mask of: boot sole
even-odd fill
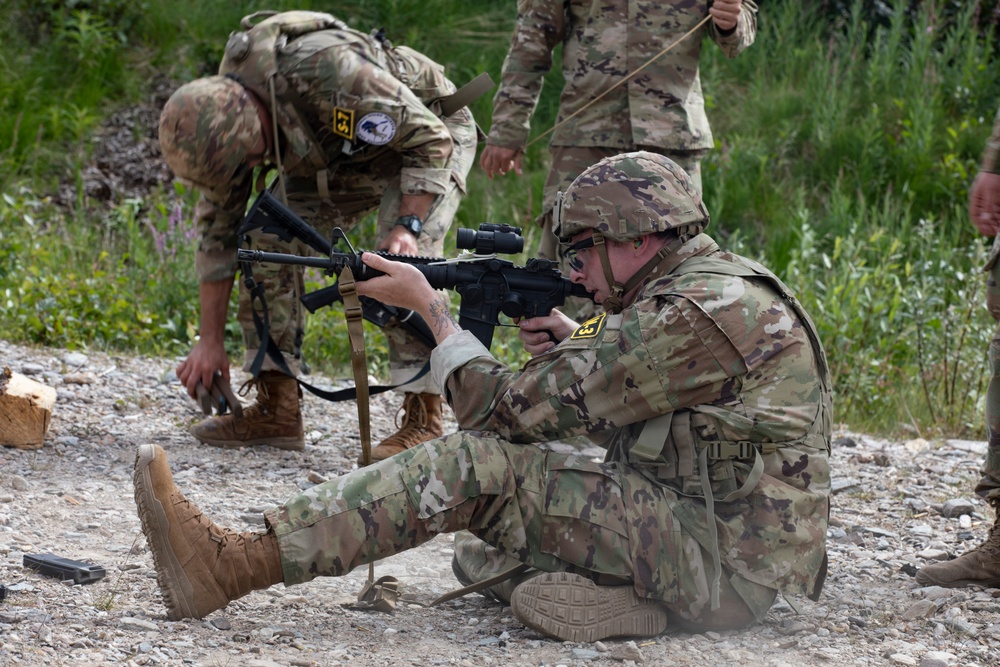
[[[193,588],[169,542],[170,525],[163,505],[156,498],[152,491],[153,487],[148,465],[155,459],[155,445],[141,445],[137,451],[134,472],[134,493],[140,520],[153,558],[157,581],[170,619],[179,620],[186,618],[200,618],[194,602]]]
[[[964,579],[941,582],[925,576],[923,579],[918,571],[916,578],[917,582],[922,586],[936,586],[944,588],[961,588],[973,586],[978,586],[986,588],[996,588],[1000,587],[1000,577],[991,579],[980,580]]]
[[[268,438],[254,439],[245,441],[239,440],[213,440],[197,436],[192,433],[193,437],[203,444],[219,448],[228,449],[238,449],[253,446],[268,446],[287,451],[302,451],[305,449],[304,440],[293,438]]]
[[[564,572],[542,574],[525,582],[516,588],[511,600],[512,613],[520,622],[543,635],[564,641],[579,642],[593,642],[612,637],[651,637],[659,635],[666,630],[668,622],[667,612],[659,603],[640,598],[632,586],[599,586],[582,576]]]

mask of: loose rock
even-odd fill
[[[255,592],[204,619],[175,622],[167,619],[132,497],[132,466],[137,445],[156,442],[166,449],[179,486],[213,521],[240,530],[260,530],[262,512],[305,488],[356,468],[360,445],[354,404],[329,404],[307,394],[303,409],[308,438],[304,452],[284,452],[264,447],[227,451],[199,445],[187,433],[188,426],[204,416],[171,373],[177,360],[17,347],[0,340],[0,359],[12,368],[40,367],[34,378],[59,386],[49,431],[42,448],[28,451],[0,447],[0,579],[9,593],[0,606],[0,665],[47,667],[63,664],[93,666],[111,664],[180,667],[209,665],[510,666],[738,665],[742,667],[916,665],[923,667],[983,667],[1000,663],[1000,605],[992,590],[919,587],[912,575],[931,561],[922,556],[961,553],[985,539],[993,511],[972,496],[983,449],[970,441],[930,440],[918,445],[841,432],[831,456],[835,489],[828,542],[829,576],[819,601],[780,597],[762,622],[744,630],[688,633],[675,626],[658,638],[569,645],[545,639],[519,625],[508,608],[474,594],[431,609],[422,605],[460,585],[451,575],[452,537],[440,536],[425,545],[375,564],[375,576],[397,576],[403,601],[392,615],[351,608],[368,575],[366,566],[342,578],[320,578],[300,586]],[[49,552],[103,566],[108,576],[95,584],[75,585],[23,569],[23,555]],[[386,393],[372,398],[372,440],[392,433],[399,399]],[[932,509],[963,499],[965,510],[949,518]],[[311,379],[327,386],[351,384],[349,379],[313,375]],[[68,373],[91,373],[90,384],[64,384]],[[246,378],[234,369],[235,386]],[[448,429],[457,428],[448,410]]]

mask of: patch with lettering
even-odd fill
[[[599,334],[605,323],[607,315],[605,312],[588,320],[582,324],[571,334],[570,339],[574,340],[594,338]]]
[[[355,132],[354,117],[355,113],[353,109],[346,109],[338,107],[334,107],[333,114],[333,125],[332,130],[335,135],[345,138],[349,141],[353,141]]]
[[[356,131],[357,137],[368,144],[381,146],[388,143],[395,136],[396,130],[396,124],[394,120],[386,114],[379,112],[372,112],[361,117],[357,124]]]

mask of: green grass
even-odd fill
[[[757,44],[732,61],[711,45],[703,54],[703,87],[717,145],[704,164],[705,197],[713,219],[709,231],[725,245],[762,261],[776,271],[799,296],[820,328],[835,376],[837,420],[858,429],[881,433],[981,435],[985,350],[994,326],[983,306],[982,263],[987,245],[966,219],[966,194],[1000,99],[1000,60],[993,33],[996,2],[952,3],[943,11],[933,2],[897,3],[890,18],[871,22],[858,1],[847,14],[818,13],[824,3],[763,2]],[[179,82],[215,71],[228,34],[246,13],[267,7],[329,10],[329,4],[307,2],[154,2],[12,0],[10,18],[0,29],[0,316],[10,340],[71,347],[92,347],[184,355],[197,328],[197,309],[190,222],[194,196],[181,188],[107,206],[78,194],[69,206],[57,207],[51,197],[59,182],[81,185],[95,130],[111,109],[141,99],[154,73]],[[498,80],[516,10],[509,0],[468,3],[455,0],[347,0],[337,5],[336,14],[360,30],[384,27],[391,40],[419,49],[445,65],[460,84],[485,70]],[[533,249],[547,157],[543,140],[528,149],[525,177],[488,180],[475,167],[455,226],[475,227],[485,221],[522,224]],[[344,372],[349,353],[339,308],[312,317],[304,349],[312,365]],[[533,125],[533,137],[552,126],[561,79],[555,71],[550,74]],[[524,356],[510,330],[502,330],[493,346],[503,360],[516,364]],[[384,340],[377,331],[369,331],[371,370],[385,376]],[[374,225],[369,221],[351,233],[355,246],[372,247]],[[490,95],[472,105],[480,126],[490,127]],[[238,361],[241,352],[237,327],[230,323],[230,349]]]

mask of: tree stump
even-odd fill
[[[30,379],[18,373],[12,372],[9,367],[4,367],[0,375],[0,445],[26,449],[34,449],[41,448],[51,420],[51,415],[56,397],[55,389]]]

